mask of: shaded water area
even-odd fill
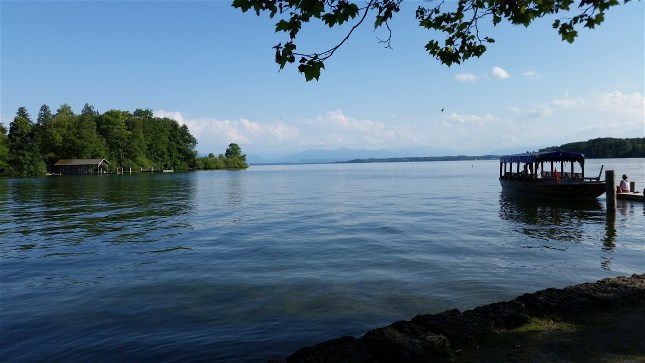
[[[616,215],[606,214],[604,196],[587,203],[559,203],[512,198],[500,192],[497,161],[259,166],[240,172],[208,171],[187,173],[0,179],[0,360],[5,361],[49,360],[226,361],[259,361],[283,357],[301,347],[342,335],[360,335],[368,330],[422,313],[435,313],[451,308],[467,309],[549,287],[556,287],[645,271],[645,203],[619,200]],[[620,175],[627,172],[640,190],[645,186],[644,159],[587,160],[586,173],[597,174],[601,164]]]

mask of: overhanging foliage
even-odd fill
[[[416,8],[415,17],[420,27],[440,33],[440,39],[430,39],[424,48],[428,53],[445,65],[459,64],[470,58],[480,56],[487,50],[486,45],[494,42],[493,38],[480,33],[479,22],[490,21],[494,26],[504,21],[516,25],[529,26],[534,20],[549,15],[561,16],[551,24],[558,32],[563,40],[572,43],[577,36],[579,27],[594,28],[604,21],[606,11],[611,7],[629,2],[631,0],[517,0],[513,1],[497,0],[460,0],[456,2],[441,0],[429,0]],[[374,28],[386,27],[391,36],[389,21],[400,11],[403,0],[369,0],[365,1],[329,0],[233,0],[232,6],[246,12],[252,9],[257,15],[266,14],[271,18],[276,18],[275,31],[287,33],[289,39],[274,46],[275,60],[281,70],[288,63],[298,63],[298,69],[305,77],[307,81],[314,79],[318,80],[325,61],[333,55],[368,17],[372,16]],[[354,22],[345,37],[328,50],[307,53],[297,51],[296,38],[303,25],[317,20],[330,27],[340,26],[349,22]],[[380,41],[389,47],[391,37]]]

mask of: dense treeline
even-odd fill
[[[563,150],[583,153],[588,158],[622,158],[645,157],[645,138],[597,138],[586,141],[569,143],[558,146],[548,147],[539,151],[552,151]]]
[[[216,158],[219,162],[206,165],[202,158],[198,158],[195,149],[197,141],[189,131],[186,125],[179,125],[174,119],[154,117],[150,109],[138,109],[133,112],[117,110],[110,110],[100,115],[92,106],[85,104],[80,114],[76,115],[68,104],[63,104],[54,114],[46,104],[41,107],[35,123],[24,107],[20,107],[8,131],[0,124],[0,174],[23,176],[37,176],[53,170],[54,164],[61,159],[107,159],[112,169],[117,168],[147,169],[173,168],[179,170],[198,168],[238,169],[248,167],[239,147],[235,145],[237,153],[226,151],[231,157],[221,156]]]
[[[224,155],[220,154],[216,157],[211,152],[208,156],[197,158],[195,168],[200,169],[245,169],[249,167],[246,161],[246,155],[242,155],[241,148],[236,144],[231,142]]]

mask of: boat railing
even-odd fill
[[[554,173],[546,171],[541,171],[538,175],[512,172],[506,172],[503,177],[503,179],[516,180],[539,180],[546,181],[550,180],[555,181]],[[597,178],[583,178],[583,174],[575,172],[574,173],[568,172],[564,172],[560,174],[560,180],[562,181],[573,182],[585,180],[597,180]]]
[[[584,180],[589,181],[600,181],[600,177],[601,177],[604,166],[605,165],[601,165],[600,171],[597,177],[585,177]]]
[[[513,180],[535,180],[537,179],[535,174],[526,173],[522,172],[516,173],[518,172],[506,172],[502,178],[504,179]]]
[[[575,173],[565,172],[562,174],[562,178],[567,179],[582,179],[582,173]]]

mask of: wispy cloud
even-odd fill
[[[469,114],[459,114],[455,112],[448,114],[447,119],[464,124],[465,123],[481,123],[486,122],[495,121],[497,118],[490,114],[481,115]]]
[[[485,73],[480,76],[474,74],[469,72],[467,73],[459,73],[454,76],[455,80],[459,82],[468,83],[473,83],[477,82],[481,79],[490,80],[494,78],[501,79],[506,79],[511,77],[509,73],[505,70],[499,66],[495,66],[489,73]]]
[[[530,80],[537,80],[542,78],[542,76],[535,71],[531,70],[530,70],[523,73],[522,74],[522,75]]]
[[[321,116],[315,118],[302,121],[302,124],[308,125],[307,132],[303,132],[301,141],[309,145],[317,145],[325,147],[333,146],[356,147],[375,147],[380,148],[386,145],[399,144],[410,142],[415,142],[419,140],[419,136],[406,127],[394,126],[390,126],[384,122],[371,120],[367,119],[361,120],[353,118],[344,114],[342,110],[337,110],[328,112]]]
[[[479,77],[471,73],[460,73],[455,75],[455,79],[460,82],[472,83],[477,81],[479,78]]]
[[[556,110],[562,109],[575,108],[579,108],[585,105],[586,101],[581,98],[569,99],[571,98],[566,98],[562,99],[556,99],[540,104],[539,104],[528,110],[527,114],[532,117],[544,117],[552,115]]]
[[[585,95],[571,98],[567,92],[564,98],[554,99],[545,102],[523,110],[518,107],[512,107],[511,112],[518,114],[524,114],[533,117],[543,117],[552,115],[559,110],[575,110],[581,112],[592,112],[597,115],[602,114],[608,114],[615,118],[620,118],[629,117],[639,119],[642,123],[645,116],[645,97],[638,92],[629,93],[625,93],[618,91]]]

